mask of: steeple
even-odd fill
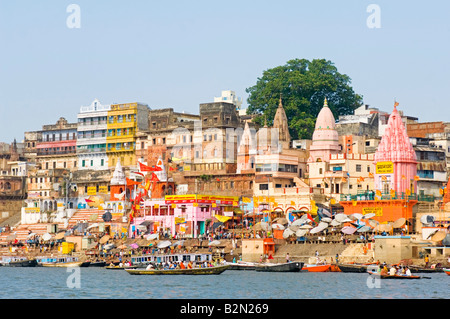
[[[283,144],[283,148],[289,148],[290,144],[291,138],[289,131],[289,129],[287,117],[282,103],[282,98],[280,93],[279,107],[278,105],[278,107],[275,115],[273,124],[273,128],[278,129],[279,137],[279,141]]]

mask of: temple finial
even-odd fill
[[[324,107],[328,107],[327,99],[325,96],[324,103]]]

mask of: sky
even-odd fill
[[[248,95],[244,90],[254,85],[265,70],[281,65],[292,59],[324,59],[332,61],[340,73],[347,74],[356,93],[362,95],[365,104],[390,112],[396,100],[406,115],[418,117],[420,122],[435,121],[450,121],[447,101],[450,85],[450,1],[319,0],[315,1],[290,0],[268,1],[264,0],[118,1],[83,1],[79,0],[17,1],[0,0],[0,142],[23,141],[24,132],[39,130],[64,116],[69,122],[76,122],[80,107],[89,105],[96,97],[103,104],[138,102],[147,103],[151,109],[172,108],[178,112],[199,114],[199,103],[211,102],[225,90],[232,90],[246,102]],[[66,10],[70,4],[78,4],[79,11]],[[370,4],[376,4],[377,10],[371,9]]]

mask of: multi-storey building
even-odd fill
[[[78,115],[77,142],[78,170],[83,170],[89,169],[98,170],[108,169],[108,157],[106,153],[107,141],[106,143],[107,127],[107,118],[110,105],[103,105],[96,99],[88,106],[82,106]]]
[[[148,131],[148,118],[149,106],[140,103],[134,102],[135,103],[113,104],[108,112],[106,144],[106,151],[108,158],[108,167],[115,167],[119,160],[123,166],[133,166],[137,164],[135,151],[136,149],[136,145],[137,133],[140,131]]]

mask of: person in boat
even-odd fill
[[[397,270],[395,266],[393,265],[392,265],[389,271],[389,275],[394,276],[396,274]]]
[[[153,269],[153,265],[150,263],[149,263],[146,268],[146,270],[149,270]]]
[[[190,261],[187,266],[188,269],[192,269],[193,267],[192,262]]]
[[[406,268],[405,275],[408,276],[412,276],[412,274],[409,268],[406,266]]]
[[[290,257],[288,252],[286,255],[286,263],[289,263],[290,261]]]

